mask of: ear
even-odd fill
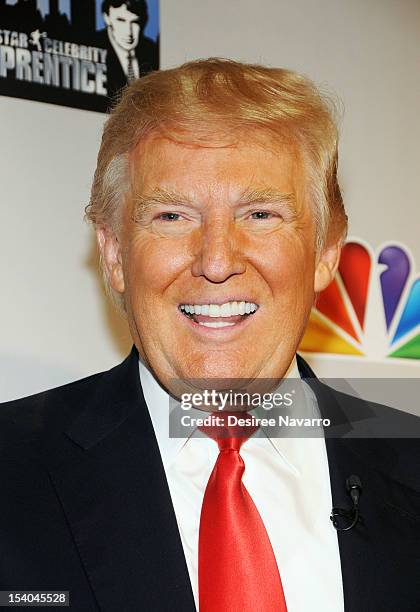
[[[122,261],[122,256],[120,244],[117,237],[108,227],[105,226],[97,228],[96,233],[97,238],[105,273],[108,279],[109,284],[116,292],[123,294],[125,289]]]
[[[103,17],[105,24],[109,27],[111,24],[111,22],[108,14],[107,13],[103,13]]]
[[[341,251],[341,241],[337,241],[325,246],[322,251],[315,269],[314,288],[315,293],[318,293],[324,290],[332,282],[338,267]]]

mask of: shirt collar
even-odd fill
[[[162,458],[165,465],[172,462],[187,440],[186,438],[173,438],[169,436],[169,424],[170,396],[142,361],[139,358],[139,366],[140,380],[144,396],[150,415]]]
[[[191,437],[193,432],[188,437],[174,438],[169,436],[169,428],[170,396],[143,362],[139,358],[139,370],[142,389],[152,422],[163,462],[165,466],[171,465],[178,454]],[[269,437],[262,426],[262,431],[275,449],[288,464],[295,465],[301,462],[295,460],[295,450],[300,439],[291,439]],[[302,386],[305,398],[305,416],[319,418],[319,411],[315,394],[305,382]],[[295,355],[284,377],[288,379],[300,379],[300,375]],[[259,416],[268,416],[264,409],[256,408],[251,412]],[[190,414],[203,417],[203,412],[192,408]],[[300,416],[304,416],[300,411]]]

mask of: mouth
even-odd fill
[[[231,328],[239,325],[247,319],[255,315],[260,306],[254,302],[246,301],[229,301],[220,304],[214,303],[190,304],[184,303],[179,305],[178,308],[182,314],[192,322],[200,326],[210,328]]]

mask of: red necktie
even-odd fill
[[[215,428],[202,428],[205,433],[217,441],[220,452],[208,482],[203,499],[200,522],[199,539],[199,612],[287,612],[281,581],[273,550],[263,522],[253,501],[241,480],[245,468],[243,460],[239,453],[240,447],[257,428],[253,427],[244,432],[244,428],[228,433],[231,437],[223,437],[223,431],[215,432]]]

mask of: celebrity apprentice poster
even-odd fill
[[[158,0],[46,0],[0,0],[0,94],[102,112],[107,110],[123,86],[132,80],[159,68],[159,35]]]

